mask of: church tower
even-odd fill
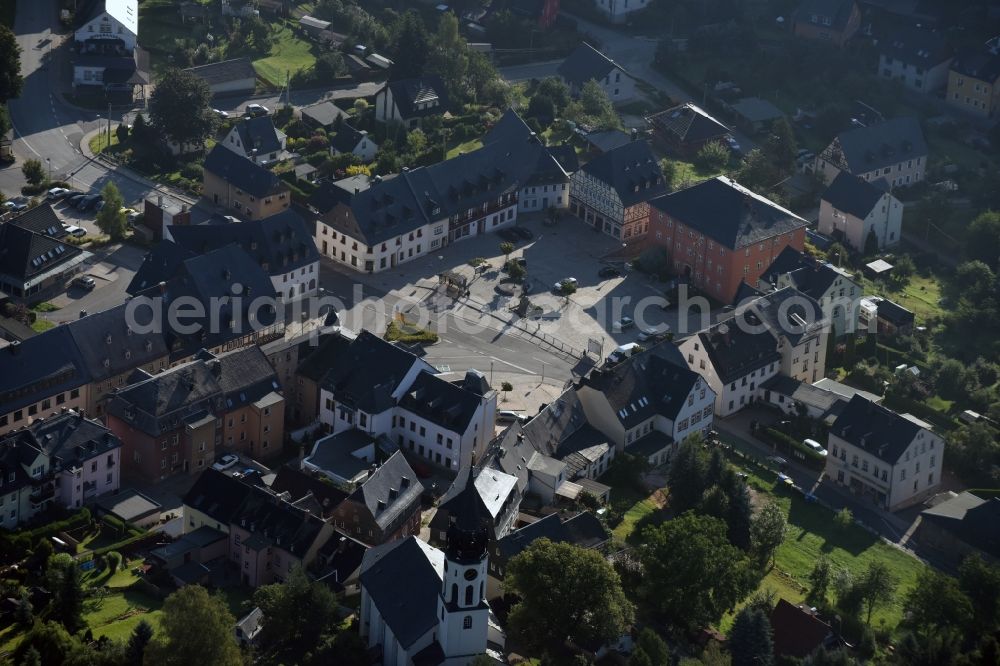
[[[490,515],[474,485],[474,458],[464,488],[453,501],[446,541],[443,581],[438,603],[438,639],[445,656],[445,663],[449,666],[469,663],[476,656],[484,652],[487,645],[489,606],[485,598],[486,589]]]

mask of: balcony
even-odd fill
[[[55,484],[51,479],[37,484],[33,488],[29,496],[29,500],[33,508],[37,508],[55,497]]]
[[[96,495],[97,491],[97,485],[96,481],[88,481],[83,483],[83,495],[84,499],[89,499]]]

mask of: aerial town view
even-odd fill
[[[1000,666],[1000,0],[0,0],[0,666]]]

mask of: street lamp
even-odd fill
[[[48,181],[52,182],[51,181],[52,179],[51,164],[51,158],[47,157],[46,156],[46,160],[48,168]]]

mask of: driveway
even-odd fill
[[[128,244],[120,244],[99,249],[83,268],[80,274],[93,276],[97,286],[89,292],[77,287],[72,287],[48,301],[61,309],[39,315],[56,324],[78,319],[82,310],[91,313],[105,310],[118,306],[127,299],[126,289],[142,262],[145,252],[142,248]]]

